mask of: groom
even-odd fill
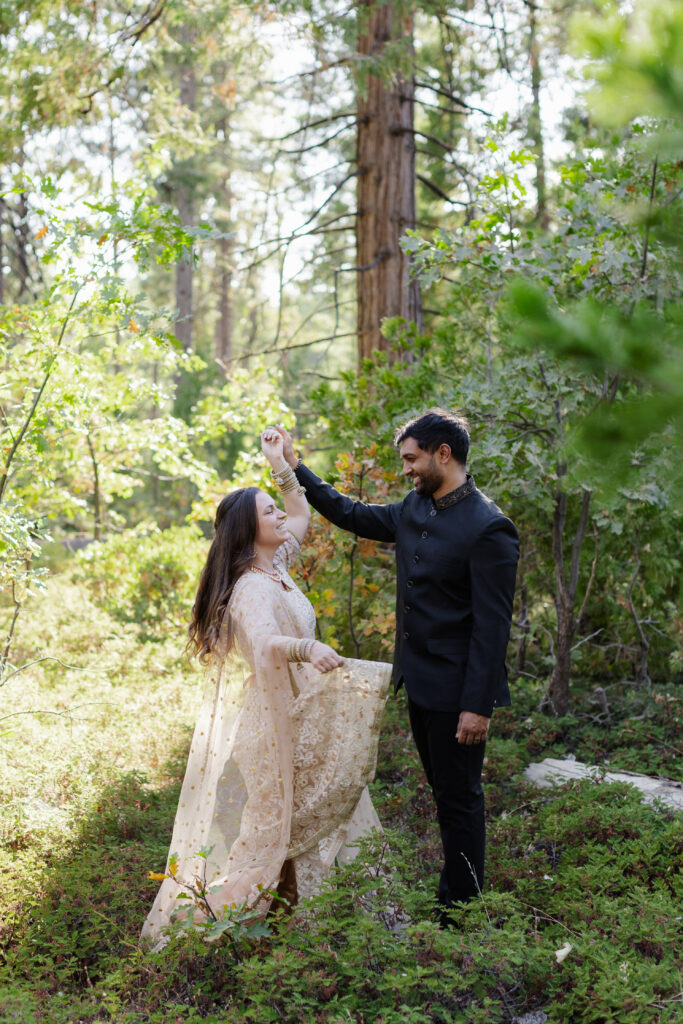
[[[447,909],[457,902],[470,899],[483,886],[485,842],[484,803],[481,781],[486,739],[493,707],[511,704],[505,667],[519,549],[517,530],[496,505],[476,488],[473,478],[465,470],[470,438],[466,421],[441,409],[433,409],[400,427],[395,437],[406,476],[414,488],[400,503],[371,506],[344,496],[320,479],[295,456],[290,436],[281,427],[285,458],[294,469],[311,505],[332,523],[359,536],[396,544],[397,581],[394,691],[405,685],[413,736],[435,800],[445,859],[438,890],[442,924],[448,925]]]

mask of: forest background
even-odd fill
[[[549,1019],[633,1022],[675,1019],[682,997],[674,905],[683,839],[671,812],[642,806],[626,788],[578,785],[539,798],[523,782],[525,764],[548,754],[680,779],[680,442],[683,387],[680,334],[680,205],[683,12],[672,4],[516,0],[403,3],[19,0],[0,4],[0,303],[2,472],[0,476],[2,812],[4,1019],[65,1021],[268,1020],[499,1021],[536,1009]],[[258,432],[275,420],[292,430],[308,463],[348,494],[370,501],[398,500],[405,491],[390,440],[398,423],[433,404],[466,412],[472,426],[472,474],[520,527],[521,559],[509,658],[515,707],[497,715],[486,766],[492,848],[487,889],[463,914],[456,934],[428,923],[439,841],[399,701],[388,710],[374,794],[390,840],[366,853],[309,911],[260,933],[236,915],[214,947],[180,934],[160,961],[136,949],[136,938],[164,859],[201,678],[183,655],[185,629],[216,503],[233,486],[273,486],[258,453]],[[391,660],[394,591],[391,550],[336,532],[315,519],[298,577],[318,611],[320,636],[348,655]],[[381,885],[367,876],[368,860],[394,864]]]

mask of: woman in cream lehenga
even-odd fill
[[[389,685],[390,665],[342,659],[332,648],[315,639],[314,609],[287,573],[306,533],[310,516],[308,503],[282,453],[282,437],[272,428],[262,434],[262,448],[285,500],[283,513],[266,492],[250,487],[230,493],[220,502],[215,519],[215,534],[199,584],[190,631],[190,647],[211,665],[194,735],[173,830],[166,875],[142,931],[142,936],[159,941],[161,930],[190,905],[183,884],[205,879],[211,910],[219,917],[222,907],[245,905],[266,913],[274,891],[291,905],[315,891],[334,864],[354,857],[357,838],[380,824],[366,789],[374,774],[381,717]]]

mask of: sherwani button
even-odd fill
[[[411,587],[414,585],[414,581],[412,579],[408,579],[410,580],[407,580],[407,587]]]
[[[409,605],[405,605],[404,607],[404,611],[405,613],[409,613],[411,610],[411,606]]]
[[[427,531],[423,531],[421,535],[423,539],[428,537],[428,533]]]
[[[408,639],[410,634],[407,631],[403,633],[403,635],[404,639]]]
[[[413,561],[416,563],[419,562],[420,558],[420,556],[416,554],[414,557]]]
[[[432,509],[429,514],[431,517],[436,516],[437,512],[437,510],[436,509]]]

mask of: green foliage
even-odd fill
[[[679,7],[662,2],[640,2],[627,10],[605,3],[603,18],[580,16],[575,19],[576,45],[595,59],[589,73],[599,81],[591,100],[599,120],[624,130],[623,149],[627,155],[622,164],[637,164],[640,153],[651,154],[650,188],[611,189],[611,199],[618,202],[617,213],[625,227],[630,223],[643,231],[643,244],[638,286],[597,295],[597,301],[576,302],[564,309],[527,282],[516,282],[511,292],[513,304],[525,321],[526,341],[588,366],[595,371],[625,375],[635,382],[639,392],[628,406],[613,405],[611,400],[603,400],[578,434],[577,444],[602,465],[609,459],[607,478],[615,488],[641,447],[646,449],[653,435],[667,431],[675,444],[683,435],[683,353],[679,302],[681,257],[680,146],[683,135],[681,127],[681,87],[678,74],[683,36],[683,19]],[[668,266],[668,285],[660,278],[663,267]],[[680,495],[680,476],[676,468],[674,482]]]
[[[139,627],[141,640],[160,640],[183,629],[189,621],[200,572],[207,553],[207,543],[197,526],[178,526],[162,531],[151,525],[142,525],[137,528],[92,544],[79,553],[74,577],[83,581],[90,590],[98,604],[121,623],[134,623]]]
[[[592,103],[601,119],[612,125],[622,125],[630,121],[647,117],[662,119],[656,145],[658,150],[672,156],[679,154],[683,138],[680,121],[683,104],[683,89],[678,73],[683,55],[683,16],[679,7],[662,0],[639,0],[631,8],[623,9],[610,0],[602,5],[602,17],[596,18],[584,13],[576,15],[573,20],[575,50],[594,59],[587,73],[599,82],[591,96]]]
[[[4,363],[2,421],[3,464],[0,479],[0,502],[11,500],[20,518],[24,506],[32,507],[34,546],[46,519],[70,519],[69,528],[90,526],[96,539],[117,515],[112,506],[117,499],[127,498],[143,483],[146,473],[167,473],[200,485],[211,473],[190,451],[190,434],[185,424],[164,412],[165,390],[149,378],[149,368],[171,372],[190,361],[173,351],[165,327],[166,313],[152,309],[143,293],[132,295],[119,273],[119,262],[126,254],[141,267],[178,257],[188,239],[175,217],[153,205],[143,190],[128,208],[123,199],[89,204],[89,215],[76,217],[60,205],[62,197],[49,181],[42,181],[37,214],[44,223],[39,234],[50,237],[42,258],[51,282],[40,299],[31,305],[0,305],[0,354]],[[24,557],[15,544],[6,567]]]

